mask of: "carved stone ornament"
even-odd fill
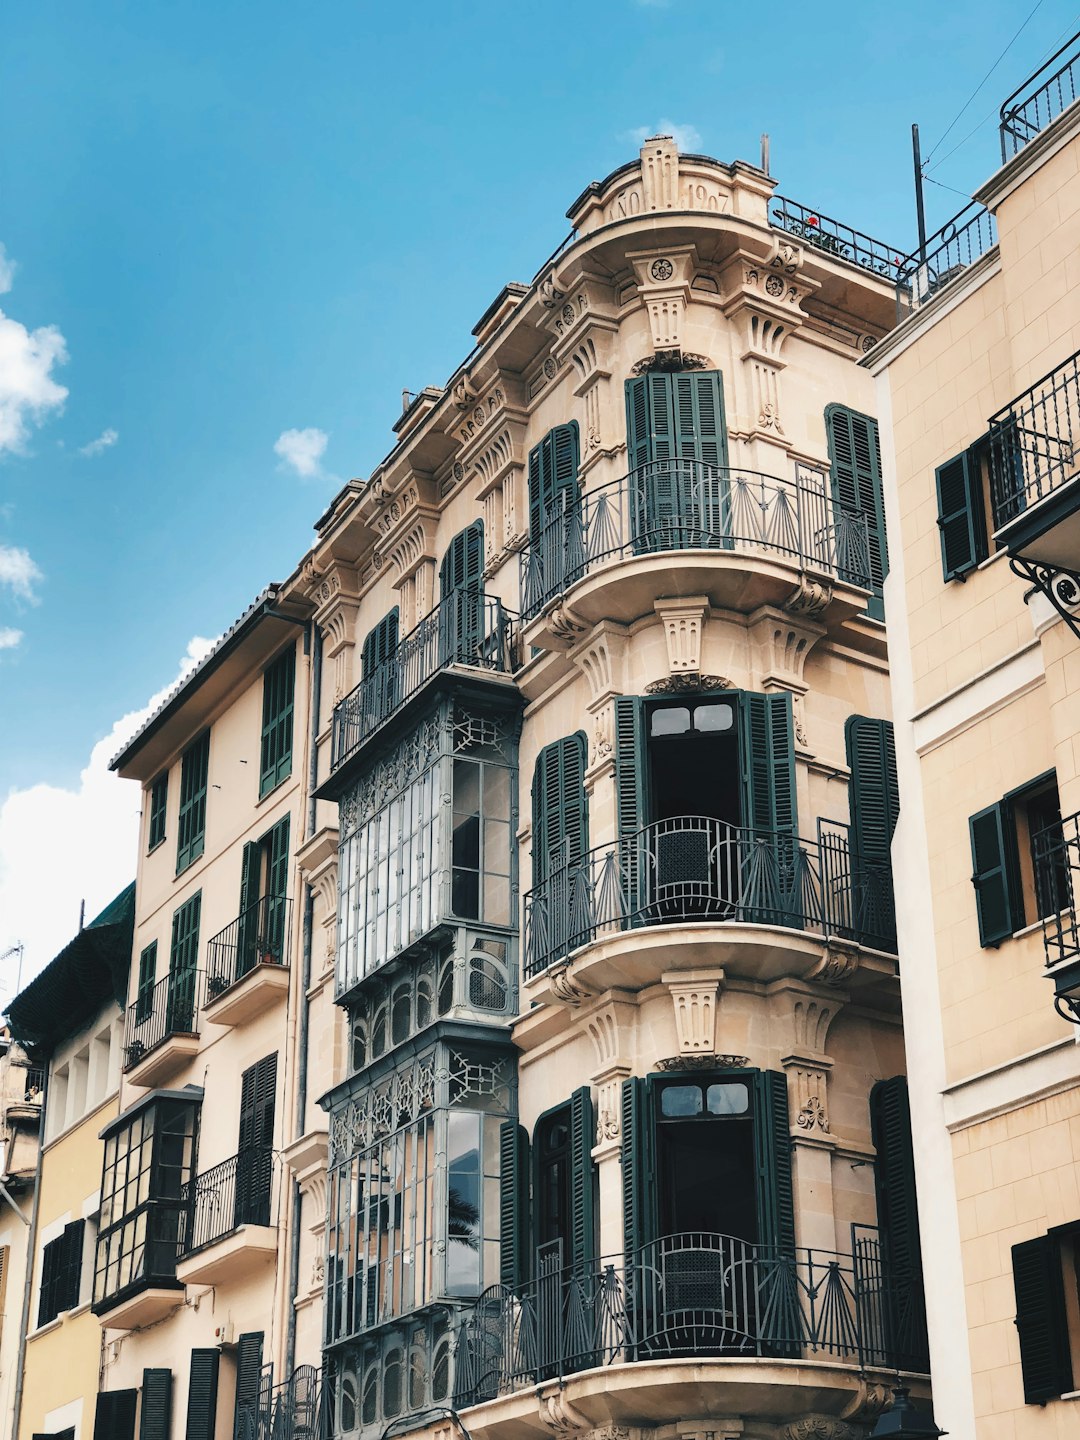
[[[663,282],[671,279],[675,271],[671,261],[665,258],[658,258],[652,262],[649,273],[652,279],[659,282]]]
[[[841,1417],[846,1420],[855,1420],[867,1424],[875,1420],[891,1398],[891,1387],[885,1383],[859,1378],[857,1392],[841,1412]]]
[[[475,403],[477,392],[468,379],[463,376],[453,385],[453,403],[458,410],[465,410]]]
[[[833,589],[829,584],[813,581],[804,575],[800,579],[799,583],[784,602],[784,609],[793,614],[810,618],[816,618],[825,612],[833,598]]]
[[[564,293],[555,286],[553,273],[546,278],[540,283],[538,292],[541,303],[546,309],[556,309],[564,299]]]
[[[712,363],[707,356],[675,349],[658,350],[654,355],[641,359],[631,367],[631,375],[638,376],[650,373],[672,373],[685,371],[704,370],[712,368]]]
[[[543,363],[543,374],[549,380],[554,379],[558,369],[558,365],[554,357],[548,356]]]
[[[821,958],[813,968],[803,977],[808,981],[814,981],[825,985],[844,986],[859,967],[859,956],[855,950],[840,949],[828,944]]]
[[[548,629],[555,639],[565,644],[571,645],[581,638],[589,628],[586,623],[577,619],[561,604],[556,604],[546,617]]]
[[[826,1416],[807,1416],[799,1420],[789,1423],[782,1432],[784,1440],[858,1440],[858,1432],[844,1420]]]
[[[816,1128],[826,1133],[830,1132],[829,1121],[823,1104],[820,1098],[815,1095],[809,1098],[796,1117],[797,1126],[809,1132]]]
[[[645,693],[652,695],[667,694],[681,695],[691,693],[730,689],[734,687],[727,678],[713,675],[674,674],[645,685]]]
[[[590,992],[574,983],[569,976],[569,966],[564,964],[548,971],[547,977],[553,992],[557,999],[568,1005],[576,1007],[592,997]]]
[[[541,1389],[537,1389],[537,1398],[540,1420],[558,1435],[568,1435],[584,1431],[591,1428],[591,1421],[569,1401],[561,1387],[545,1392]]]
[[[687,1071],[721,1069],[742,1069],[749,1065],[749,1057],[727,1054],[682,1054],[676,1056],[659,1059],[655,1062],[657,1070],[666,1071]]]
[[[767,277],[765,283],[765,291],[770,297],[777,298],[783,296],[785,289],[785,283],[779,274],[772,274]]]

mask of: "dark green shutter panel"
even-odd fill
[[[631,474],[651,460],[648,377],[636,377],[625,382],[627,421],[627,448],[628,468]]]
[[[764,833],[794,836],[798,834],[793,719],[790,693],[785,691],[772,694],[740,693],[740,740],[742,755],[743,827]]]
[[[139,1433],[139,1440],[170,1440],[172,1396],[172,1373],[170,1369],[147,1368],[143,1370]]]
[[[202,854],[204,849],[208,774],[209,736],[208,730],[188,748],[182,759],[178,829],[177,873],[184,869]]]
[[[774,1254],[794,1253],[795,1237],[790,1134],[786,1076],[782,1072],[758,1071],[754,1073],[759,1243],[771,1248]]]
[[[376,668],[387,661],[397,648],[399,637],[399,610],[396,606],[366,635],[362,649],[362,673],[364,679],[368,679]]]
[[[445,597],[453,592],[480,585],[483,577],[483,521],[477,521],[453,537],[441,563],[440,572],[441,594]]]
[[[534,770],[532,794],[533,832],[533,882],[536,887],[552,873],[580,863],[588,848],[588,823],[584,776],[587,763],[587,741],[582,731],[544,747],[538,756]]]
[[[559,519],[559,501],[568,506],[577,498],[579,459],[579,430],[576,420],[554,428],[530,451],[528,465],[529,509],[529,530],[531,542],[536,545],[546,527]],[[554,543],[545,549],[544,561],[556,561],[563,548]],[[550,590],[549,577],[545,576],[545,588]]]
[[[257,946],[260,921],[258,902],[261,897],[262,857],[262,846],[257,842],[248,842],[243,846],[242,857],[240,898],[240,919],[238,930],[237,978],[248,973],[257,962]],[[234,977],[226,976],[231,981]]]
[[[985,533],[980,547],[980,523],[983,519],[981,493],[977,463],[973,453],[967,450],[935,471],[938,508],[938,519],[944,579],[949,580],[964,575],[978,564],[981,549],[985,554]]]
[[[638,914],[642,901],[642,886],[645,882],[641,856],[648,842],[640,835],[646,820],[645,762],[646,750],[643,704],[638,698],[621,696],[615,698],[615,764],[616,812],[620,868],[626,892],[626,902],[631,916]]]
[[[239,1335],[237,1346],[234,1433],[235,1440],[246,1440],[257,1433],[253,1423],[245,1430],[242,1424],[245,1410],[253,1421],[260,1396],[264,1332],[249,1332]]]
[[[484,536],[482,521],[476,521],[452,539],[440,567],[442,607],[440,613],[440,656],[443,663],[474,663],[481,642],[484,624],[483,574]]]
[[[81,1219],[67,1225],[63,1233],[61,1257],[61,1277],[58,1299],[58,1311],[73,1309],[78,1306],[81,1285],[85,1221]]]
[[[291,774],[295,680],[295,645],[291,647],[264,672],[260,773],[260,798],[268,793]]]
[[[872,418],[838,405],[826,407],[825,416],[834,500],[844,512],[867,516],[870,574],[872,594],[867,613],[879,619],[884,619],[882,588],[889,569],[884,514],[878,423]]]
[[[576,1267],[592,1260],[596,1254],[595,1231],[596,1224],[594,1170],[591,1152],[595,1135],[592,1098],[590,1088],[586,1085],[575,1091],[571,1098],[571,1169],[570,1182],[572,1221],[572,1262]]]
[[[261,918],[263,938],[270,953],[280,962],[284,957],[285,930],[290,854],[290,818],[286,815],[270,832],[268,846],[267,883],[267,901],[264,914]]]
[[[657,1178],[655,1174],[655,1155],[650,1092],[646,1080],[635,1077],[622,1081],[622,1150],[621,1154],[624,1233],[624,1248],[628,1257],[655,1239],[657,1230]]]
[[[136,1001],[136,1022],[141,1025],[149,1018],[152,1011],[153,991],[156,979],[157,942],[155,941],[142,950],[140,955]]]
[[[37,1323],[39,1327],[51,1322],[59,1312],[57,1292],[62,1254],[62,1236],[44,1246],[42,1252],[38,1315]]]
[[[215,1349],[193,1349],[191,1355],[186,1424],[186,1440],[214,1440],[216,1427],[216,1415],[220,1353]]]
[[[975,891],[981,945],[985,947],[998,944],[1023,925],[1022,908],[1018,905],[1014,875],[1014,855],[1016,844],[1009,807],[1003,802],[998,802],[969,818],[969,825],[973,865],[972,881]]]
[[[95,1413],[94,1440],[134,1440],[136,1408],[138,1392],[134,1389],[98,1394]]]
[[[277,1056],[274,1052],[243,1072],[235,1189],[235,1224],[269,1225],[270,1212],[271,1176],[276,1099]]]
[[[1017,1327],[1023,1378],[1025,1404],[1041,1403],[1072,1391],[1073,1380],[1060,1249],[1055,1237],[1045,1235],[1011,1247]]]
[[[728,463],[721,373],[717,371],[680,373],[664,378],[671,385],[676,442],[676,453],[679,458],[695,460],[712,467],[724,467]]]
[[[527,1282],[530,1270],[529,1139],[526,1130],[514,1120],[503,1121],[500,1130],[500,1282],[513,1290]]]
[[[851,774],[850,807],[853,839],[858,852],[863,858],[889,861],[891,842],[899,812],[899,796],[893,724],[889,721],[851,715],[845,725],[847,759]]]
[[[921,1276],[921,1260],[912,1135],[907,1080],[903,1075],[877,1082],[872,1088],[870,1098],[871,1137],[876,1152],[875,1173],[879,1228],[886,1258],[892,1277],[901,1284]]]

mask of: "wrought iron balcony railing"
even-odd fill
[[[181,1219],[177,1254],[182,1258],[218,1241],[245,1224],[267,1226],[270,1222],[273,1151],[268,1147],[258,1147],[243,1151],[197,1176],[184,1187],[181,1197]]]
[[[841,222],[780,195],[774,195],[772,200],[771,223],[825,253],[846,260],[874,273],[891,279],[895,276],[902,252]]]
[[[329,1389],[320,1370],[310,1365],[298,1366],[289,1380],[274,1387],[272,1366],[264,1367],[257,1399],[250,1401],[238,1398],[235,1421],[234,1440],[328,1440],[335,1431],[332,1421]],[[338,1427],[337,1433],[348,1433],[358,1427]],[[359,1422],[359,1412],[354,1417]]]
[[[572,584],[615,560],[670,551],[760,551],[789,558],[801,567],[825,572],[860,588],[871,588],[867,519],[834,503],[826,475],[800,466],[790,479],[684,459],[652,461],[617,481],[580,495],[565,494],[544,510],[540,526],[521,555],[522,616],[531,619]]]
[[[876,1230],[855,1226],[851,1255],[799,1248],[787,1252],[727,1236],[703,1233],[671,1235],[628,1255],[548,1273],[515,1290],[496,1285],[483,1293],[461,1323],[456,1347],[455,1402],[458,1408],[594,1367],[685,1355],[706,1358],[728,1356],[842,1360],[864,1366],[927,1372],[928,1362],[921,1280],[918,1276],[891,1276],[884,1265]]]
[[[896,267],[897,315],[898,322],[907,306],[917,308],[930,300],[945,286],[997,243],[996,221],[994,215],[978,202],[973,201],[928,238],[925,248],[904,256]]]
[[[286,965],[290,933],[291,900],[284,896],[263,896],[208,942],[206,956],[206,1002],[211,1002],[260,965]]]
[[[1018,88],[1000,107],[999,123],[1002,163],[1016,154],[1076,101],[1080,90],[1080,32],[1074,36]]]
[[[675,923],[753,923],[794,928],[849,940],[896,954],[895,914],[891,869],[888,861],[862,858],[851,846],[848,825],[819,820],[817,841],[735,826],[709,817],[686,816],[657,821],[634,834],[595,848],[573,863],[560,865],[525,897],[525,977],[538,975],[575,949],[604,935],[634,928]]]
[[[1042,923],[1044,946],[1047,967],[1052,967],[1080,959],[1080,927],[1077,916],[1076,899],[1080,885],[1080,814],[1074,814],[1035,833],[1032,839],[1037,904]]]
[[[990,418],[991,482],[995,530],[1003,526],[1080,475],[1080,352],[1076,353]]]
[[[162,1043],[176,1035],[197,1036],[204,991],[204,975],[202,971],[192,969],[169,974],[155,984],[152,990],[139,996],[128,1008],[126,1021],[124,1069],[131,1069]]]
[[[463,666],[509,674],[513,668],[514,616],[499,600],[472,589],[451,593],[399,642],[394,652],[337,705],[334,709],[331,770],[339,768],[377,728],[437,673],[451,666]]]

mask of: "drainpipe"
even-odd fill
[[[305,1133],[309,1037],[309,1004],[306,991],[310,988],[314,895],[311,884],[305,884],[302,937],[302,973],[299,1005],[297,1082],[294,1139],[299,1139]],[[305,840],[310,840],[315,832],[317,804],[314,794],[317,783],[318,760],[317,741],[320,724],[320,704],[323,640],[319,626],[312,620],[307,633],[312,639],[308,793],[309,799]],[[286,1377],[291,1377],[294,1368],[296,1339],[296,1314],[294,1302],[297,1289],[300,1259],[300,1222],[302,1203],[299,1183],[294,1179],[292,1190],[292,1222],[290,1242],[287,1328],[285,1364]]]
[[[27,1252],[21,1314],[20,1333],[15,1391],[14,1395],[11,1440],[18,1440],[24,1381],[26,1342],[28,1332],[41,1191],[42,1187],[42,1156],[46,1128],[51,1060],[51,1055],[44,1068],[42,1100],[39,1124],[39,1145],[33,1202],[27,1242]]]

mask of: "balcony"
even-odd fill
[[[925,246],[899,260],[896,266],[897,323],[910,311],[925,305],[998,243],[995,216],[978,202],[973,201],[927,239]]]
[[[891,279],[895,276],[901,253],[894,247],[866,235],[841,222],[777,194],[773,196],[770,214],[772,224],[828,255],[849,262],[873,273]]]
[[[206,956],[206,988],[203,1012],[206,1019],[226,1027],[245,1023],[274,1005],[287,991],[289,982],[288,951],[291,932],[291,900],[283,896],[263,896],[208,942]]]
[[[582,947],[618,933],[677,924],[705,927],[739,925],[756,927],[741,938],[749,945],[762,943],[760,927],[776,927],[842,940],[895,955],[896,943],[892,876],[888,861],[865,859],[852,850],[847,825],[820,820],[817,841],[738,827],[707,817],[686,816],[661,820],[630,836],[593,849],[577,863],[562,866],[525,897],[525,976],[530,980]],[[597,978],[600,984],[631,984],[629,975],[611,972]],[[629,964],[645,964],[644,957],[631,954]],[[776,950],[776,937],[768,937],[765,949]],[[705,944],[715,948],[715,933]]]
[[[1077,915],[1076,900],[1080,883],[1080,814],[1074,814],[1035,833],[1032,838],[1035,887],[1038,911],[1041,917],[1044,948],[1048,977],[1055,983],[1055,1007],[1063,1018],[1080,1021],[1080,926]]]
[[[990,418],[991,486],[996,540],[1031,570],[1080,572],[1080,352],[1075,354]]]
[[[460,1408],[581,1372],[642,1361],[776,1359],[927,1373],[929,1369],[921,1281],[918,1277],[889,1277],[875,1229],[854,1226],[851,1255],[799,1248],[788,1252],[722,1235],[696,1233],[667,1236],[630,1254],[544,1275],[515,1291],[498,1285],[484,1292],[461,1323],[456,1346],[455,1405]],[[767,1414],[776,1401],[765,1392],[774,1386],[800,1383],[789,1369],[779,1381],[766,1370],[719,1368],[712,1375],[699,1363],[693,1370],[693,1384],[739,1385],[740,1404],[726,1407],[742,1414]],[[647,1372],[626,1396],[628,1404],[648,1404],[639,1391],[653,1381],[666,1397],[668,1413],[680,1413],[667,1367],[650,1376]],[[715,1397],[717,1413],[726,1413],[720,1396]],[[816,1377],[805,1376],[802,1383],[817,1386]]]
[[[270,1224],[273,1153],[268,1147],[241,1152],[191,1180],[182,1194],[176,1273],[183,1283],[216,1285],[236,1280],[271,1261],[277,1253],[278,1229]]]
[[[394,652],[334,708],[331,763],[332,774],[340,770],[378,730],[403,712],[413,698],[439,676],[448,676],[462,669],[509,677],[513,670],[514,618],[498,599],[468,589],[450,594],[400,641]]]
[[[834,504],[825,474],[798,466],[794,477],[784,478],[675,458],[651,462],[619,480],[545,509],[539,531],[521,555],[521,589],[524,620],[535,618],[573,589],[573,613],[593,622],[606,618],[628,621],[651,612],[661,572],[670,575],[671,552],[700,552],[695,562],[680,562],[680,592],[708,594],[718,604],[743,608],[786,599],[802,571],[864,591],[870,588],[870,554],[866,518]],[[745,562],[747,554],[759,555],[764,563],[751,571]],[[850,613],[863,605],[853,597]]]
[[[1080,83],[1080,34],[1076,34],[1001,104],[999,116],[999,131],[1003,164],[1018,153],[1033,139],[1077,101]]]
[[[23,1123],[35,1125],[39,1122],[44,1095],[45,1071],[39,1067],[21,1066],[14,1062],[10,1071],[13,1080],[21,1071],[24,1077],[24,1090],[22,1095],[12,1095],[5,1101],[5,1114],[8,1122]]]
[[[272,1386],[272,1370],[265,1366],[258,1396],[248,1400],[237,1396],[235,1440],[262,1440],[265,1436],[278,1440],[330,1440],[331,1434],[340,1433],[332,1424],[330,1391],[320,1370],[310,1365],[296,1367],[290,1379],[276,1386]]]
[[[160,1085],[175,1075],[198,1051],[200,1009],[204,991],[204,976],[202,971],[187,970],[166,976],[128,1007],[125,1035],[124,1074],[134,1084],[151,1088]]]

